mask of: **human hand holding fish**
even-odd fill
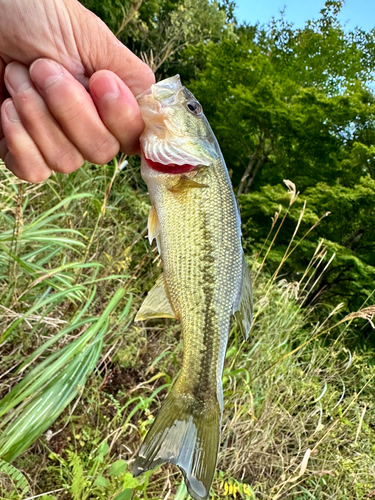
[[[222,374],[231,316],[234,315],[243,334],[247,337],[252,322],[252,294],[250,278],[241,243],[240,217],[227,170],[217,141],[203,113],[201,106],[176,76],[157,83],[137,98],[146,127],[140,138],[142,159],[141,174],[147,184],[152,205],[148,221],[149,243],[156,239],[163,266],[163,272],[141,306],[135,321],[153,318],[174,318],[180,321],[184,345],[182,370],[165,401],[136,457],[132,472],[136,476],[164,462],[169,462],[178,466],[183,474],[188,491],[195,500],[202,500],[208,497],[215,471],[220,441],[220,427],[223,408]]]
[[[39,182],[49,177],[52,171],[68,173],[80,167],[86,159],[94,163],[101,164],[108,162],[121,150],[127,154],[136,154],[139,150],[139,137],[144,125],[134,96],[148,88],[155,80],[151,69],[121,43],[117,39],[101,20],[75,0],[0,0],[0,101],[1,109],[0,132],[0,157],[15,175],[30,182]]]

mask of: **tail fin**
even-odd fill
[[[173,387],[171,392],[168,396],[139,451],[133,467],[133,475],[136,476],[164,462],[168,462],[177,465],[183,474],[189,494],[196,500],[203,500],[208,497],[216,466],[220,435],[221,412],[218,402],[203,408],[192,396],[178,393]]]

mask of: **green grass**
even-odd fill
[[[160,259],[144,237],[149,201],[136,164],[120,170],[117,164],[101,167],[88,165],[69,176],[54,175],[48,182],[35,186],[22,183],[0,166],[0,498],[6,500],[34,498],[68,500],[187,499],[187,493],[178,470],[167,465],[136,479],[130,474],[133,457],[181,366],[182,350],[179,323],[169,320],[156,320],[134,325],[132,321],[146,291],[150,289],[160,272]],[[374,353],[364,347],[360,350],[348,347],[356,328],[364,326],[364,318],[342,318],[338,309],[325,312],[327,308],[302,309],[301,303],[320,257],[321,245],[300,282],[288,283],[282,275],[282,265],[292,251],[299,252],[299,233],[280,259],[280,270],[273,276],[266,275],[266,254],[283,218],[281,214],[260,256],[248,256],[254,278],[255,321],[246,343],[234,325],[231,332],[223,380],[225,408],[218,469],[212,490],[212,498],[273,499],[364,499],[375,491]],[[371,311],[361,315],[371,319]]]

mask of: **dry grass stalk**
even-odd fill
[[[290,208],[295,201],[299,193],[296,191],[296,187],[293,182],[288,180],[283,180],[288,189],[288,192],[291,196],[289,206],[280,223],[270,244],[260,266],[255,277],[254,282],[256,281],[260,273],[271,249],[288,214]],[[278,220],[278,215],[277,217],[275,212],[275,218],[272,218],[272,224],[271,229],[267,237],[266,242],[269,236],[272,232],[273,228]],[[280,208],[279,214],[281,211],[281,206]],[[263,246],[262,249],[263,251]]]
[[[272,222],[270,230],[265,240],[264,241],[262,246],[259,252],[255,255],[255,259],[259,258],[269,238],[272,233],[278,219],[280,215],[282,210],[282,206],[280,204],[277,213],[276,211],[273,217],[271,217]]]
[[[367,307],[360,310],[359,311],[350,313],[344,317],[343,321],[348,321],[357,318],[362,318],[368,321],[374,330],[375,328],[375,324],[374,326],[373,318],[375,314],[375,305],[374,305]]]
[[[300,283],[296,281],[290,282],[289,282],[285,279],[283,279],[279,281],[278,285],[280,286],[281,290],[283,290],[282,297],[287,297],[285,298],[290,299],[294,298],[297,302],[299,293]]]
[[[290,206],[292,206],[299,194],[300,193],[296,191],[296,186],[292,181],[283,179],[283,181],[286,186],[287,186],[288,190],[288,194],[292,195],[290,197],[289,207]]]

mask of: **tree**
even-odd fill
[[[197,44],[209,40],[217,41],[224,37],[233,36],[234,19],[233,14],[233,2],[226,0],[221,4],[215,0],[152,0],[145,2],[141,0],[107,0],[103,2],[98,0],[82,0],[83,4],[98,15],[127,46],[148,63],[155,72],[165,73],[171,65],[175,65],[182,51],[191,44]]]
[[[271,23],[268,30],[244,26],[236,31],[239,40],[225,40],[187,49],[184,55],[190,66],[189,70],[194,76],[189,86],[201,102],[220,143],[243,207],[244,235],[251,243],[246,249],[259,250],[269,230],[270,221],[285,193],[282,184],[283,179],[291,179],[302,194],[291,212],[291,218],[286,220],[274,248],[269,255],[269,269],[271,273],[278,265],[295,229],[303,199],[307,201],[304,221],[301,225],[302,234],[327,211],[332,212],[301,244],[300,252],[294,252],[285,269],[292,280],[304,272],[320,238],[324,238],[327,252],[317,276],[335,251],[336,258],[310,291],[308,300],[344,301],[347,310],[359,309],[374,288],[375,247],[371,229],[375,214],[374,181],[375,104],[373,92],[368,85],[372,78],[373,38],[358,31],[345,33],[336,18],[342,3],[328,0],[318,21],[307,23],[304,29],[296,30],[282,19]]]

